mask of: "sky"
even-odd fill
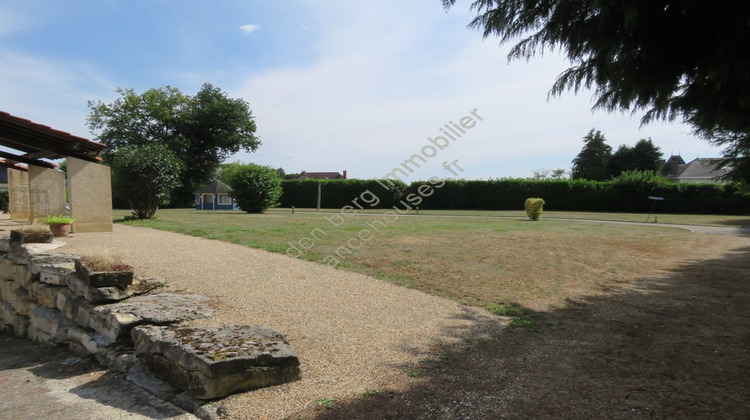
[[[641,127],[639,114],[592,111],[592,92],[583,90],[548,99],[550,86],[569,63],[557,53],[549,52],[528,60],[507,61],[508,46],[467,27],[473,15],[466,0],[446,12],[439,0],[273,0],[200,0],[3,0],[0,4],[0,110],[88,139],[97,140],[86,124],[88,101],[114,102],[117,88],[143,90],[170,85],[192,96],[207,82],[250,105],[262,145],[253,153],[240,152],[227,160],[281,167],[288,173],[347,170],[349,178],[374,178],[384,176],[411,159],[404,181],[424,180],[434,176],[473,179],[530,177],[535,170],[569,168],[583,145],[582,138],[593,128],[601,131],[614,150],[621,144],[632,146],[641,138],[651,138],[666,156],[679,153],[687,162],[697,157],[720,157],[721,150],[692,135],[689,127],[680,123],[654,123]],[[461,135],[445,143],[434,138],[455,132]],[[444,146],[430,148],[430,138]],[[452,165],[454,175],[444,168],[446,162]]]

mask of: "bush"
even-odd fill
[[[232,194],[241,210],[250,213],[262,213],[269,208],[279,205],[279,199],[282,193],[281,179],[276,170],[270,167],[251,164],[246,165],[242,165],[232,170],[228,177],[228,184],[232,190]]]
[[[545,203],[544,199],[538,198],[527,198],[524,207],[527,215],[530,219],[535,221],[539,219],[539,218],[543,212],[543,207]]]
[[[151,219],[161,205],[168,204],[172,191],[180,185],[180,176],[183,167],[182,163],[166,145],[158,143],[139,146],[128,146],[120,148],[112,156],[111,164],[113,183],[113,191],[115,198],[128,203],[133,210],[135,217],[139,219]]]

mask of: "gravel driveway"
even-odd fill
[[[139,273],[164,277],[171,291],[202,294],[211,298],[215,313],[212,318],[194,322],[203,326],[258,324],[284,332],[300,357],[304,379],[295,383],[233,395],[223,401],[229,418],[278,418],[288,416],[323,398],[344,398],[362,394],[367,389],[378,389],[407,377],[406,370],[417,365],[419,360],[431,356],[443,346],[462,346],[469,330],[478,339],[482,334],[493,335],[500,330],[500,321],[484,310],[462,306],[452,301],[390,284],[373,278],[252,248],[152,229],[115,225],[113,233],[94,233],[74,235],[65,239],[67,245],[59,251],[80,254],[104,247],[119,255]],[[477,324],[485,325],[477,333]]]

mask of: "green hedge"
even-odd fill
[[[625,177],[603,182],[584,180],[542,180],[508,179],[471,181],[463,180],[446,180],[442,186],[434,188],[434,194],[424,198],[419,207],[423,209],[500,210],[522,210],[526,199],[530,197],[544,198],[546,210],[571,211],[634,212],[649,212],[653,203],[648,196],[660,196],[666,199],[657,203],[657,210],[661,213],[722,214],[750,214],[750,197],[742,196],[737,184],[676,184],[659,178]],[[404,208],[398,201],[407,195],[417,193],[417,188],[430,182],[418,181],[408,186],[400,182],[388,192],[375,180],[287,180],[282,183],[283,192],[280,204],[284,207],[315,208],[317,200],[317,185],[322,185],[322,208],[339,208],[351,204],[356,199],[365,208],[390,208],[395,205]],[[366,202],[374,204],[375,195],[380,201],[374,206]]]
[[[282,196],[280,200],[282,207],[313,208],[317,207],[318,185],[321,185],[321,208],[339,208],[350,205],[356,208],[362,207],[366,209],[373,208],[381,209],[394,207],[404,194],[407,186],[403,182],[382,180],[360,180],[356,179],[342,180],[320,180],[306,179],[296,180],[286,180],[282,182]]]

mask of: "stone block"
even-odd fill
[[[65,173],[61,171],[32,165],[28,167],[30,219],[35,222],[42,222],[47,215],[62,214],[66,212],[65,181]]]
[[[61,254],[51,254],[32,257],[29,262],[28,267],[32,278],[47,284],[58,285],[65,285],[65,277],[70,273],[75,271],[74,263],[77,258],[76,256]]]
[[[17,282],[20,284],[25,285],[29,283],[30,277],[28,269],[26,265],[16,264],[9,259],[4,258],[0,258],[0,274],[3,278]]]
[[[14,169],[7,169],[8,181],[8,186],[9,198],[8,207],[12,220],[28,220],[30,215],[29,184],[29,179],[28,172]]]
[[[135,356],[133,352],[132,346],[118,344],[113,342],[106,337],[88,328],[75,327],[70,329],[68,333],[69,337],[70,349],[77,353],[94,357],[102,365],[119,372],[125,372],[135,364]]]
[[[0,252],[4,253],[8,253],[10,250],[10,238],[8,237],[0,237]]]
[[[73,272],[66,276],[66,285],[78,295],[95,304],[117,302],[135,296],[147,293],[166,284],[165,280],[157,277],[135,277],[132,284],[124,288],[115,286],[107,287],[93,287],[89,286],[83,281],[77,273]]]
[[[39,306],[30,314],[30,326],[36,330],[41,331],[49,335],[50,339],[58,343],[69,341],[68,332],[76,326],[69,320],[58,310],[45,307]]]
[[[27,338],[35,342],[43,344],[52,342],[54,341],[52,335],[46,332],[36,328],[30,325],[27,332]]]
[[[89,325],[92,310],[94,305],[89,302],[85,299],[75,294],[71,289],[64,288],[57,294],[56,307],[65,317],[75,322],[79,325],[85,327]]]
[[[10,242],[10,249],[6,257],[16,264],[24,265],[28,265],[29,262],[33,257],[48,253],[66,244],[56,240],[51,243],[37,243],[23,244],[15,242]]]
[[[281,333],[259,326],[230,326],[219,328],[200,328],[181,326],[149,326],[137,326],[133,331],[136,359],[152,371],[196,397],[203,399],[219,398],[237,392],[299,380],[301,376],[299,360],[294,350]]]
[[[98,288],[116,286],[122,288],[124,288],[132,284],[133,280],[133,271],[95,271],[90,269],[86,264],[79,260],[75,260],[75,268],[79,278],[88,286]]]
[[[28,286],[27,291],[30,297],[41,305],[49,308],[56,309],[57,307],[56,301],[59,293],[63,290],[67,290],[67,288],[49,285],[38,282],[33,282]]]
[[[9,297],[6,297],[6,301],[21,315],[28,316],[39,306],[36,301],[29,296],[27,290],[20,286],[14,286]]]
[[[19,337],[26,337],[29,325],[29,318],[21,315],[7,302],[0,302],[0,318],[4,327],[3,329],[5,332],[12,333]]]
[[[97,306],[92,309],[92,315],[89,326],[109,339],[116,342],[129,341],[131,329],[139,325],[167,325],[189,320],[209,317],[214,313],[207,305],[207,298],[197,295],[185,295],[169,293],[133,297],[127,301]]]
[[[112,232],[112,196],[110,167],[74,158],[68,156],[68,177],[70,188],[70,198],[72,215],[75,220],[74,231],[78,233],[95,232]]]

